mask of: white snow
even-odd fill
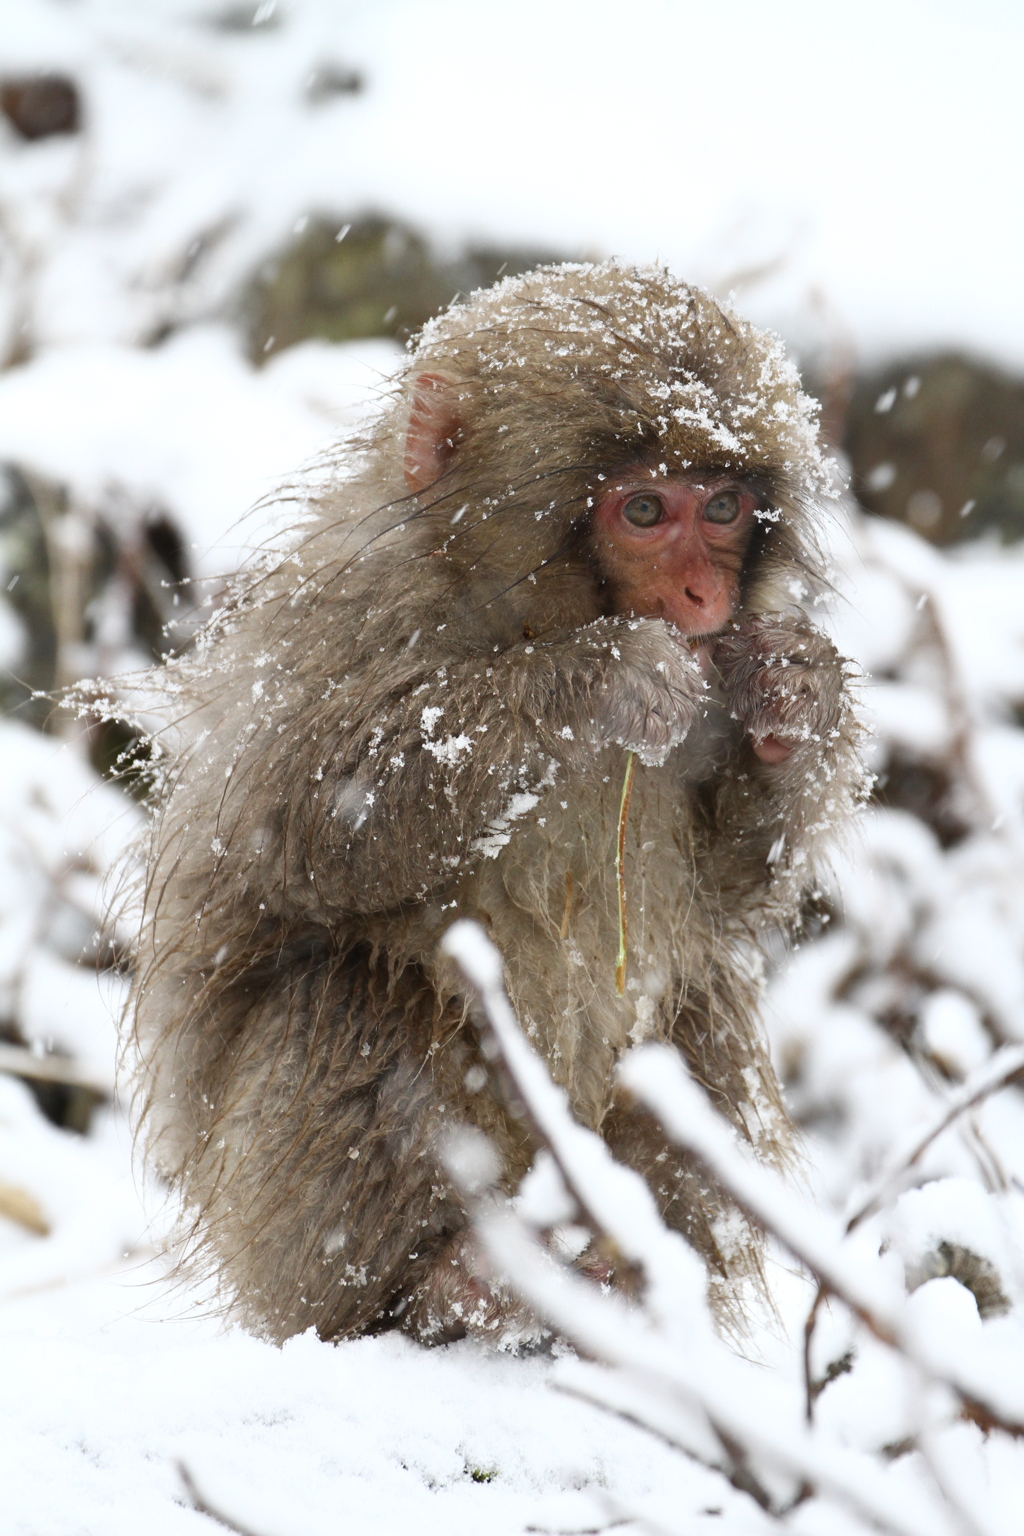
[[[5,1383],[19,1389],[0,1393],[4,1529],[18,1536],[67,1536],[72,1530],[114,1536],[170,1536],[219,1528],[190,1509],[177,1467],[184,1462],[208,1503],[263,1536],[378,1536],[415,1530],[440,1536],[516,1536],[528,1529],[583,1531],[607,1518],[605,1500],[698,1510],[725,1503],[739,1510],[745,1501],[644,1433],[550,1389],[551,1361],[497,1356],[470,1344],[427,1352],[394,1335],[332,1349],[305,1335],[280,1350],[181,1311],[153,1264],[124,1261],[113,1279],[90,1278],[51,1293],[38,1290],[0,1308]]]
[[[0,122],[0,354],[30,355],[0,372],[0,454],[66,484],[73,502],[123,532],[157,510],[173,517],[200,579],[227,573],[276,526],[270,496],[369,411],[403,356],[392,342],[303,343],[253,368],[234,319],[233,295],[310,215],[346,220],[377,208],[417,222],[450,249],[468,238],[667,261],[678,274],[737,291],[738,307],[805,351],[872,358],[947,343],[1024,367],[1018,78],[1024,13],[1002,0],[956,5],[665,0],[522,0],[512,9],[460,0],[266,1],[258,27],[218,30],[222,6],[182,0],[6,0],[0,20],[3,69],[67,68],[83,87],[86,133],[24,145]],[[679,1241],[663,1241],[647,1207],[592,1149],[551,1123],[624,1243],[652,1259],[655,1332],[609,1330],[605,1299],[569,1286],[552,1301],[595,1342],[648,1349],[642,1378],[576,1360],[498,1356],[468,1345],[427,1352],[393,1336],[331,1348],[305,1336],[278,1350],[222,1326],[156,1260],[166,1215],[132,1158],[125,1102],[101,1105],[87,1137],[53,1128],[20,1078],[0,1071],[0,1211],[0,1473],[0,1527],[22,1536],[196,1533],[218,1527],[193,1508],[177,1465],[184,1462],[206,1504],[260,1536],[347,1532],[584,1532],[641,1514],[655,1529],[736,1536],[775,1528],[747,1496],[654,1437],[571,1394],[614,1400],[704,1444],[708,1420],[651,1384],[685,1355],[696,1271]],[[772,974],[764,1017],[806,1145],[806,1196],[790,1193],[791,1241],[851,1272],[893,1312],[927,1374],[977,1382],[993,1401],[1019,1406],[1024,1352],[1024,1104],[1016,1087],[982,1098],[906,1162],[912,1150],[1024,1034],[1024,550],[981,545],[941,555],[910,531],[851,513],[832,533],[837,595],[813,610],[864,670],[873,770],[883,777],[905,759],[949,778],[963,835],[948,847],[909,811],[872,807],[827,880],[831,922]],[[81,745],[0,720],[0,1011],[38,1059],[68,1060],[78,1080],[110,1091],[124,981],[95,937],[141,826],[138,808],[88,769]],[[853,1460],[829,1464],[935,1535],[928,1451],[984,1536],[1018,1531],[1024,1472],[1020,1443],[953,1418],[945,1388],[914,1395],[902,1362],[836,1303],[821,1312],[811,1351],[815,1374],[855,1353],[816,1401],[816,1423]],[[770,1269],[781,1322],[756,1327],[748,1348],[761,1367],[723,1366],[723,1412],[785,1456],[818,1456],[766,1403],[801,1412],[799,1347],[813,1288],[786,1257]],[[957,1247],[989,1263],[1011,1310],[982,1322],[970,1291],[933,1261]],[[817,1497],[793,1511],[788,1528],[808,1536],[863,1534],[864,1522]],[[515,1220],[567,1220],[550,1168],[527,1185]],[[365,71],[366,94],[307,100],[311,74],[333,64]],[[26,637],[0,590],[0,666],[17,672]],[[535,796],[521,792],[478,847],[496,854]],[[512,1225],[491,1235],[527,1273],[532,1251]],[[932,1425],[916,1451],[886,1459],[928,1410]],[[845,1240],[841,1224],[875,1193],[879,1202]],[[432,744],[453,762],[472,745],[458,734]],[[539,1298],[554,1295],[545,1267],[532,1271]]]
[[[360,419],[401,358],[400,348],[383,340],[334,345],[312,341],[285,351],[257,373],[243,356],[237,336],[225,327],[204,324],[182,332],[156,350],[102,342],[56,347],[0,375],[0,454],[72,487],[81,503],[103,511],[115,523],[144,509],[171,512],[189,547],[191,568],[199,577],[231,574],[273,525],[274,511],[250,512]]]

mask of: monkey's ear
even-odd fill
[[[454,381],[441,374],[424,373],[414,381],[404,456],[404,475],[409,488],[418,493],[435,482],[446,469],[461,434],[462,422]]]

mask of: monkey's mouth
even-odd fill
[[[709,643],[709,637],[701,637],[700,640],[688,641],[688,648],[702,675],[708,681],[714,681],[718,676],[718,670],[714,663],[712,654],[713,648],[713,643]],[[710,640],[718,639],[716,633]]]
[[[726,623],[724,622],[713,627],[679,630],[683,635],[688,646],[693,650],[701,646],[712,644],[720,638],[725,631]]]
[[[691,648],[698,644],[711,644],[723,634],[739,605],[739,595],[734,589],[722,587],[706,596],[695,594],[688,590],[667,589],[663,584],[660,591],[656,588],[643,596],[640,602],[630,606],[636,617],[658,618],[671,625]]]
[[[710,646],[725,632],[731,614],[716,622],[710,622],[703,625],[698,621],[684,622],[676,613],[672,612],[670,604],[663,599],[659,600],[653,611],[635,613],[634,617],[651,617],[660,618],[672,626],[689,649],[695,654],[698,648]]]

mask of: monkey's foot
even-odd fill
[[[401,1326],[424,1343],[433,1345],[454,1342],[467,1336],[484,1339],[501,1349],[512,1350],[536,1345],[545,1331],[526,1305],[505,1286],[486,1276],[480,1253],[468,1234],[461,1234],[447,1245],[414,1295]]]

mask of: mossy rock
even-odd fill
[[[47,519],[65,515],[68,495],[62,486],[9,463],[0,466],[0,601],[15,612],[24,634],[24,651],[11,672],[0,667],[0,712],[41,729],[52,728],[59,718],[58,703],[67,676],[58,677],[58,643]],[[175,643],[167,623],[176,616],[175,595],[187,592],[187,560],[180,535],[169,515],[154,510],[140,525],[128,551],[119,544],[116,525],[99,517],[91,520],[81,594],[81,660],[88,671],[96,659],[97,625],[103,603],[117,583],[119,602],[126,586],[132,636],[139,650],[159,660]],[[149,750],[138,747],[138,731],[120,721],[96,720],[90,729],[90,755],[98,772],[119,776],[129,787],[144,793]]]
[[[354,222],[312,220],[287,248],[263,264],[241,299],[253,357],[257,361],[310,337],[340,342],[372,337],[406,338],[449,304],[455,295],[492,284],[499,276],[521,273],[539,264],[564,259],[546,250],[471,246],[454,257],[441,256],[414,228],[382,216],[369,216]]]
[[[0,466],[0,570],[5,588],[0,597],[19,618],[25,637],[25,649],[13,674],[0,669],[0,714],[12,714],[24,722],[41,728],[52,711],[52,703],[38,692],[53,689],[56,659],[56,637],[51,604],[49,560],[44,532],[36,503],[25,479],[14,466]],[[54,494],[63,500],[63,493],[54,487]]]
[[[936,544],[949,545],[994,530],[1006,542],[1024,537],[1024,382],[986,365],[952,353],[903,361],[862,378],[854,389],[844,443],[852,461],[854,493],[869,511],[905,522]]]

